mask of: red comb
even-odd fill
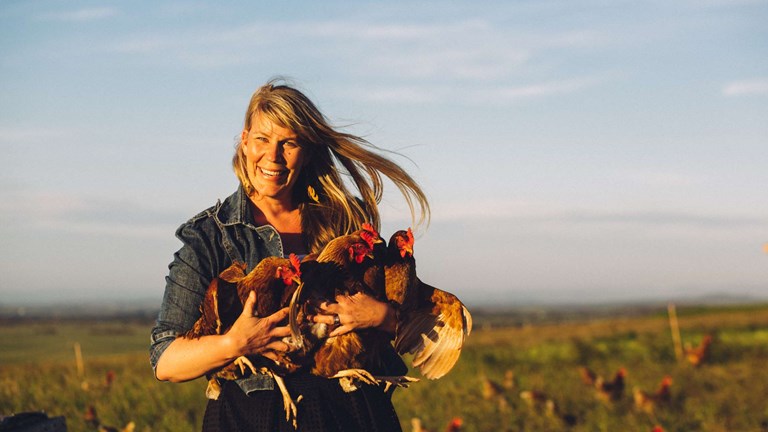
[[[376,238],[371,232],[365,231],[360,232],[360,237],[367,243],[370,248],[373,248]]]
[[[289,255],[289,259],[296,272],[296,276],[300,276],[301,275],[300,268],[300,261],[297,255],[296,255],[292,253]]]
[[[370,232],[374,239],[378,238],[379,236],[378,232],[375,229],[371,224],[366,222],[362,224],[362,230],[369,232]]]

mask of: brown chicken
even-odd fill
[[[505,411],[509,409],[509,404],[507,400],[506,390],[509,389],[504,385],[487,378],[484,374],[480,376],[482,387],[482,395],[484,400],[491,401],[497,401],[500,411]]]
[[[457,432],[461,431],[463,424],[463,420],[459,417],[453,417],[446,426],[445,432]],[[431,432],[431,429],[427,429],[423,427],[421,419],[417,417],[413,417],[411,420],[412,432]]]
[[[611,381],[607,381],[599,376],[597,378],[594,384],[596,391],[596,396],[601,400],[605,402],[615,402],[620,400],[623,396],[625,385],[625,379],[627,374],[625,368],[620,368],[616,373]]]
[[[384,301],[383,242],[370,224],[364,224],[363,228],[351,234],[335,238],[327,244],[314,260],[305,261],[301,263],[302,283],[291,302],[291,327],[294,338],[301,341],[302,351],[297,355],[311,355],[315,363],[311,371],[315,375],[331,378],[341,378],[340,383],[346,392],[357,390],[356,379],[372,385],[379,381],[366,370],[384,359],[389,338],[377,329],[364,329],[325,339],[329,330],[326,325],[303,322],[306,315],[317,313],[316,305],[325,302],[335,302],[336,296],[363,293]]]
[[[185,336],[187,338],[197,338],[207,335],[225,334],[242,312],[245,303],[251,290],[256,292],[256,304],[253,312],[258,316],[269,316],[281,308],[287,306],[300,275],[298,258],[292,254],[289,258],[275,257],[266,257],[249,273],[245,274],[245,263],[236,262],[222,272],[210,283],[200,307],[201,316]],[[218,399],[221,389],[218,379],[232,380],[245,376],[248,370],[253,373],[289,372],[295,368],[287,359],[276,363],[258,356],[258,362],[263,365],[257,368],[249,357],[241,356],[233,362],[214,372],[207,374],[209,381],[205,395],[210,399]]]
[[[519,396],[528,406],[528,407],[536,412],[541,413],[560,422],[565,426],[570,427],[575,425],[578,421],[577,417],[573,414],[569,413],[562,413],[558,404],[544,392],[535,390],[531,390],[529,391],[522,391]]]
[[[579,372],[583,383],[589,386],[594,386],[596,381],[597,381],[598,375],[593,371],[587,367],[580,367]]]
[[[556,404],[553,399],[549,398],[549,396],[543,392],[536,390],[528,390],[520,392],[519,397],[527,404],[529,408],[545,412],[546,414],[551,416],[557,414],[558,409]]]
[[[662,380],[657,390],[652,393],[644,391],[636,387],[633,392],[634,403],[637,408],[649,414],[653,414],[655,409],[659,406],[668,404],[671,400],[671,393],[670,388],[672,384],[672,378],[669,376],[665,376]]]
[[[104,425],[98,416],[95,407],[92,405],[88,405],[84,414],[83,415],[83,419],[88,426],[99,432],[133,432],[135,429],[135,423],[132,421],[128,422],[123,428],[120,428]],[[41,429],[35,428],[35,430],[43,430]]]
[[[395,343],[395,347],[400,354],[408,353],[413,354],[413,366],[419,369],[424,376],[430,379],[440,378],[452,369],[458,359],[465,340],[472,330],[472,319],[468,310],[455,295],[426,284],[417,277],[415,260],[413,256],[414,237],[409,229],[394,233],[390,240],[385,261],[385,277],[387,298],[392,302],[398,304],[400,317]]]
[[[606,381],[603,377],[586,367],[581,367],[579,371],[582,381],[587,385],[595,388],[598,399],[608,402],[618,400],[622,397],[625,385],[626,370],[622,368],[618,370],[611,381]]]
[[[695,367],[699,366],[703,363],[708,360],[710,353],[710,348],[712,341],[712,335],[705,335],[702,339],[699,345],[695,347],[686,347],[685,352],[685,356],[688,362]]]
[[[386,295],[389,301],[399,304],[401,314],[415,309],[418,296],[415,288],[418,284],[415,261],[413,256],[414,246],[414,237],[410,228],[406,231],[401,230],[394,233],[389,240],[385,261],[385,279]]]

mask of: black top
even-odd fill
[[[402,431],[397,415],[391,403],[391,394],[385,393],[382,387],[363,385],[357,390],[347,393],[340,386],[338,380],[319,377],[303,371],[289,375],[285,379],[287,388],[293,399],[304,396],[298,404],[298,430],[286,419],[282,395],[276,385],[273,390],[261,390],[246,395],[237,384],[231,381],[223,381],[221,394],[218,400],[210,400],[207,406],[203,422],[203,432],[290,432],[303,431],[342,432],[359,432],[363,431],[382,432]]]

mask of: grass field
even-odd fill
[[[429,430],[441,431],[454,416],[462,419],[464,431],[650,431],[659,424],[666,431],[768,431],[768,305],[722,308],[680,308],[678,312],[683,343],[698,344],[707,333],[714,337],[709,357],[699,368],[677,360],[665,308],[632,318],[608,317],[528,324],[524,321],[476,316],[476,326],[455,369],[438,381],[422,381],[395,392],[394,401],[405,431],[411,431],[411,418],[418,417]],[[120,427],[134,421],[137,431],[176,431],[199,430],[204,406],[204,379],[182,384],[158,383],[152,376],[147,357],[149,322],[90,321],[84,322],[28,322],[0,325],[0,415],[40,409],[52,416],[65,416],[69,432],[95,430],[82,418],[88,406],[93,406],[104,424]],[[578,369],[584,365],[609,378],[620,368],[627,369],[626,388],[620,401],[606,403],[597,398],[595,389],[581,382]],[[664,375],[672,376],[671,398],[650,413],[637,408],[631,399],[634,387],[653,392]],[[519,396],[522,391],[541,391],[550,402],[530,405]],[[77,370],[73,346],[79,342],[84,360],[83,376]],[[488,379],[499,384],[497,392],[487,392]],[[107,386],[106,375],[111,371],[116,378]]]

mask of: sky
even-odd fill
[[[432,207],[431,224],[417,229],[415,254],[423,281],[455,293],[470,306],[521,304],[534,301],[594,303],[731,294],[768,297],[768,75],[768,0],[577,0],[413,2],[407,1],[312,1],[0,1],[0,304],[147,300],[161,302],[168,265],[180,244],[173,231],[187,219],[232,193],[238,185],[229,163],[251,93],[273,76],[286,76],[312,99],[335,125],[387,150],[423,186]],[[382,203],[383,236],[412,224],[408,210],[396,189],[388,187]]]

